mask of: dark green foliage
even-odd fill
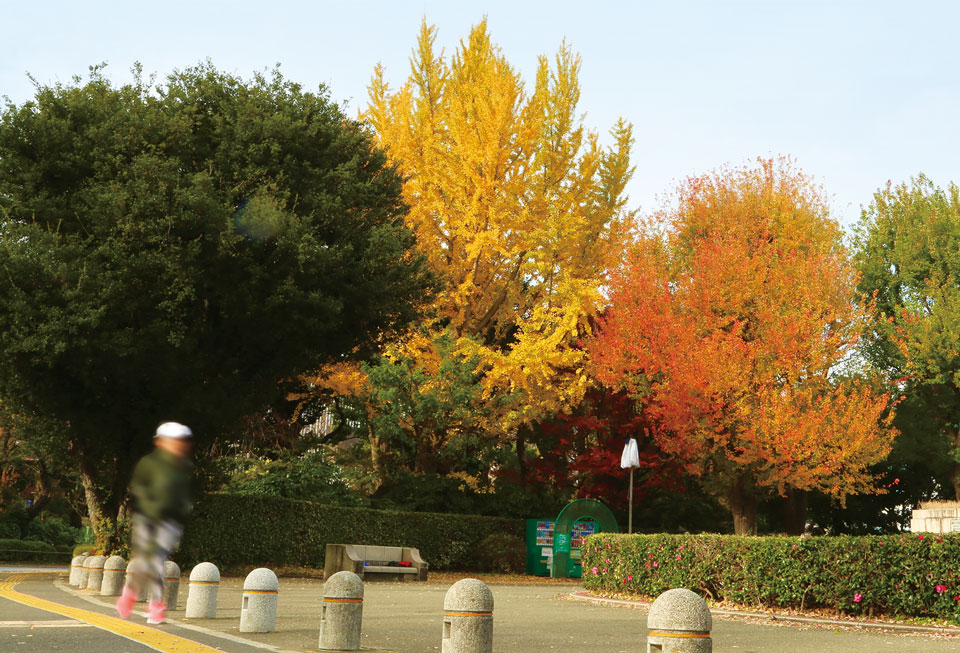
[[[484,539],[492,533],[504,533],[521,537],[524,524],[520,520],[461,515],[383,511],[361,508],[335,507],[288,499],[212,494],[204,497],[186,527],[183,543],[175,558],[185,569],[203,561],[212,561],[222,570],[254,565],[323,567],[326,543],[334,543],[416,547],[433,570],[452,569],[474,570],[478,567],[478,551]]]
[[[501,573],[523,573],[526,562],[526,546],[523,539],[512,534],[500,532],[502,533],[492,533],[482,540],[477,553],[478,571]]]
[[[413,236],[405,226],[400,180],[360,124],[347,118],[324,94],[307,93],[278,73],[246,82],[206,64],[173,74],[156,89],[140,81],[116,88],[95,69],[88,83],[37,87],[35,99],[21,106],[7,105],[0,117],[0,394],[5,411],[57,421],[59,450],[72,446],[87,473],[105,484],[97,489],[117,507],[136,459],[149,447],[155,424],[171,418],[190,424],[202,439],[229,430],[240,418],[286,392],[280,382],[349,352],[360,357],[374,350],[378,341],[413,320],[432,283],[421,258],[411,254]]]
[[[655,597],[670,588],[686,587],[710,598],[752,606],[836,609],[847,614],[882,614],[944,618],[960,623],[960,570],[956,569],[960,553],[960,534],[943,536],[910,534],[883,536],[791,537],[745,537],[718,535],[636,535],[600,534],[589,538],[583,551],[584,583],[588,589]]]
[[[319,452],[309,454],[284,456],[275,460],[237,456],[220,458],[216,462],[226,480],[219,489],[226,493],[238,495],[297,499],[337,506],[359,506],[363,504],[362,497],[349,489],[340,474],[339,467],[328,461],[325,454]]]
[[[7,562],[34,562],[52,564],[63,564],[70,561],[70,547],[56,547],[46,542],[14,539],[0,539],[0,561]]]
[[[62,519],[54,515],[48,514],[42,514],[29,523],[23,536],[23,540],[43,541],[58,546],[67,546],[71,547],[79,541],[81,529],[72,527]]]

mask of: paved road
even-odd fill
[[[322,582],[308,579],[281,579],[276,633],[239,635],[238,629],[242,592],[242,578],[224,578],[218,598],[218,619],[183,621],[187,585],[184,577],[178,610],[171,613],[172,622],[159,628],[146,627],[143,615],[126,620],[115,619],[110,600],[65,587],[66,574],[23,574],[11,591],[9,574],[0,574],[0,651],[53,651],[98,652],[159,650],[176,652],[221,650],[233,653],[317,651]],[[647,613],[645,607],[599,605],[570,598],[577,585],[490,584],[495,600],[495,650],[501,653],[537,653],[543,651],[575,651],[579,653],[639,653],[645,650]],[[960,651],[960,636],[951,637],[858,630],[819,625],[774,624],[752,620],[714,616],[714,652],[759,653],[882,652],[943,653]],[[418,653],[440,650],[443,600],[450,583],[367,583],[365,590],[362,648],[367,651]],[[72,616],[10,601],[10,591],[91,614],[95,617]],[[156,640],[155,632],[181,639],[177,642]],[[119,630],[117,623],[128,628],[121,635],[109,633],[104,627]],[[199,643],[200,648],[190,648],[186,640]]]

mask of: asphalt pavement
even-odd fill
[[[178,609],[169,613],[170,623],[157,627],[147,627],[142,603],[128,621],[116,618],[112,599],[67,586],[67,571],[20,572],[0,572],[0,651],[39,652],[63,650],[98,653],[151,651],[256,653],[318,651],[319,617],[323,594],[322,580],[281,577],[276,631],[264,634],[238,633],[243,578],[222,578],[216,619],[184,619],[188,577],[182,577]],[[542,651],[576,651],[580,653],[639,653],[646,650],[646,605],[637,602],[601,603],[585,599],[578,583],[489,583],[494,599],[494,650],[503,653],[534,653]],[[951,633],[897,631],[815,622],[794,622],[713,611],[713,651],[745,653],[877,652],[943,653],[960,651],[960,630]],[[366,651],[418,653],[440,650],[444,596],[452,581],[447,575],[442,582],[370,582],[365,585],[361,647]]]

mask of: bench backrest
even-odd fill
[[[354,554],[358,556],[363,560],[377,562],[401,561],[403,558],[403,547],[363,545],[356,545],[352,547]]]

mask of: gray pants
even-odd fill
[[[173,520],[156,520],[135,512],[132,519],[132,533],[133,555],[144,561],[145,577],[131,579],[138,589],[145,587],[148,591],[148,599],[155,601],[163,601],[163,564],[178,545],[182,534],[182,526]]]

